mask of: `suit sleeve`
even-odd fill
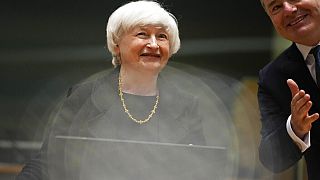
[[[44,160],[45,154],[44,150],[46,145],[47,144],[44,144],[42,149],[28,162],[25,165],[22,170],[15,178],[15,180],[48,180],[47,165],[45,158]]]
[[[269,76],[269,81],[265,82],[264,77],[268,77],[260,70],[260,75],[258,91],[258,99],[261,117],[262,128],[261,129],[261,139],[259,149],[259,157],[261,162],[265,167],[274,172],[280,172],[285,170],[289,168],[295,164],[303,156],[299,148],[293,141],[290,137],[287,131],[286,126],[286,122],[291,112],[290,111],[290,102],[286,102],[281,105],[281,101],[286,101],[288,100],[278,99],[285,95],[280,92],[287,92],[285,79],[276,79],[282,83],[280,84],[273,84],[270,79],[274,79]],[[289,107],[285,108],[283,107],[288,105]]]
[[[64,179],[64,171],[63,160],[64,156],[63,151],[64,146],[57,146],[55,143],[55,135],[68,135],[70,126],[72,122],[74,114],[75,114],[86,98],[85,98],[77,92],[73,92],[76,87],[74,87],[69,89],[67,95],[60,104],[59,103],[54,111],[53,110],[52,116],[49,117],[49,128],[46,135],[41,148],[37,154],[33,157],[26,163],[21,171],[15,178],[15,180],[39,180],[60,179]]]
[[[48,147],[50,143],[50,136],[52,129],[52,127],[51,116],[49,117],[48,126],[48,130],[45,135],[45,140],[44,138],[43,143],[39,151],[27,162],[26,163],[19,174],[15,177],[15,180],[49,180],[48,165]],[[56,116],[55,115],[60,107],[61,109],[61,104],[59,104],[53,112],[52,115]]]

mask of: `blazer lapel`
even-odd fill
[[[104,121],[106,121],[109,119],[113,119],[112,116],[114,116],[119,110],[117,112],[117,107],[114,107],[119,104],[117,99],[118,95],[117,83],[117,79],[119,72],[119,68],[115,69],[110,72],[110,71],[105,72],[96,82],[93,88],[91,98],[92,102],[96,109],[98,109],[99,113],[95,116],[88,120],[88,126],[87,126],[89,134],[94,137],[101,137],[101,135],[105,131],[106,131],[105,127],[100,123],[108,123]]]
[[[289,49],[287,53],[287,58],[282,68],[287,73],[288,77],[292,77],[292,78],[298,85],[300,89],[305,90],[305,92],[311,95],[311,99],[313,103],[313,107],[312,111],[318,111],[319,113],[320,106],[319,108],[320,94],[320,90],[312,77],[310,72],[304,60],[302,55],[294,43]]]

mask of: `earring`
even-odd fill
[[[112,58],[112,63],[116,68],[116,66],[121,65],[121,59],[119,55],[113,55]]]

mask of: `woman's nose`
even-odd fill
[[[157,40],[155,36],[151,36],[149,39],[149,41],[147,45],[147,47],[152,48],[159,48],[159,46],[157,42]]]

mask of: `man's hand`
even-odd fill
[[[315,113],[309,116],[308,112],[312,106],[312,102],[310,100],[310,95],[306,94],[304,90],[299,90],[299,89],[298,85],[291,79],[287,79],[287,83],[290,89],[292,95],[291,106],[291,125],[294,132],[300,139],[303,139],[305,135],[309,132],[312,126],[312,122],[313,122],[319,118],[319,114]]]

